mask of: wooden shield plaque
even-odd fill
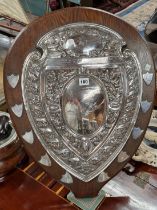
[[[23,141],[26,149],[39,164],[54,178],[68,187],[79,197],[95,196],[104,184],[112,178],[129,160],[136,151],[142,140],[149,121],[153,104],[155,84],[154,65],[148,48],[145,42],[134,28],[120,19],[112,15],[99,10],[87,8],[69,8],[54,12],[36,20],[26,27],[17,38],[6,59],[4,79],[5,85],[5,93],[11,117],[17,132]]]

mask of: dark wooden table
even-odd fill
[[[29,160],[25,166],[20,167],[16,169],[6,177],[4,181],[0,183],[0,210],[49,210],[53,209],[58,210],[74,210],[79,209],[67,200],[66,197],[69,192],[64,186],[58,183],[50,177],[33,161]],[[97,209],[102,210],[157,210],[157,169],[146,165],[145,164],[132,162],[133,165],[135,165],[135,170],[132,174],[125,170],[122,171],[108,183],[105,187],[105,189],[108,195]],[[109,193],[111,197],[109,197]]]

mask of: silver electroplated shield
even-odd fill
[[[121,36],[110,29],[96,24],[86,23],[74,23],[53,30],[43,36],[38,42],[34,51],[28,55],[23,66],[22,77],[22,91],[25,108],[30,122],[39,140],[52,158],[68,172],[80,179],[86,182],[90,181],[102,172],[118,155],[127,141],[133,128],[138,114],[141,101],[142,89],[142,79],[140,65],[134,52],[127,49],[125,42]]]

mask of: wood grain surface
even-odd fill
[[[3,183],[0,183],[0,209],[3,210],[51,210],[49,209],[60,210],[62,209],[67,210],[72,210],[77,209],[72,206],[72,204],[63,199],[58,196],[53,192],[46,187],[40,184],[32,178],[23,172],[17,169],[13,173],[9,175]]]
[[[28,162],[18,168],[12,173],[6,177],[5,181],[0,183],[0,210],[48,210],[52,209],[57,210],[75,210],[79,208],[74,205],[65,198],[70,191],[65,187],[54,180],[46,173],[33,161],[29,158]],[[137,163],[133,161],[131,163],[135,168],[134,172],[128,175],[126,172],[122,171],[109,182],[105,187],[105,189],[108,194],[106,198],[102,201],[97,210],[156,210],[157,202],[157,168],[152,167],[142,163]]]

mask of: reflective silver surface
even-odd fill
[[[115,158],[119,154],[118,158],[119,162],[125,161],[128,157],[122,150],[130,135],[134,126],[140,108],[142,89],[142,80],[140,64],[135,54],[128,49],[123,47],[125,42],[120,35],[109,29],[103,26],[87,23],[78,23],[64,26],[53,30],[42,37],[37,44],[39,50],[35,50],[27,56],[24,64],[21,81],[23,98],[28,117],[36,135],[51,157],[60,165],[73,175],[82,180],[88,182],[102,172]]]
[[[103,86],[96,79],[96,78],[89,76],[91,77],[84,75],[80,76],[77,76],[70,80],[66,86],[62,97],[62,108],[63,116],[65,123],[74,133],[79,134],[83,136],[94,133],[96,131],[105,124],[106,117],[107,111],[106,109],[107,99],[105,96],[105,92]]]

